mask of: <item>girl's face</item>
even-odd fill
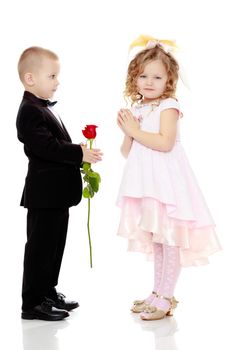
[[[139,76],[137,80],[137,87],[138,91],[144,98],[144,102],[149,102],[158,98],[162,95],[166,88],[166,83],[168,78],[166,70],[164,65],[161,60],[155,60],[150,62],[149,62],[145,67],[143,71]]]

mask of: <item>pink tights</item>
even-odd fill
[[[153,291],[159,295],[167,298],[171,298],[174,294],[174,290],[180,273],[181,268],[180,264],[179,247],[173,246],[163,245],[165,244],[154,243],[154,286]],[[155,294],[152,294],[146,299],[149,304],[165,311],[169,310],[170,304],[167,300],[156,297]]]

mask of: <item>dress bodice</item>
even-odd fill
[[[173,108],[178,110],[179,112],[179,117],[180,115],[180,108],[178,103],[175,99],[171,98],[167,98],[167,99],[161,101],[159,105],[158,105],[154,103],[142,104],[138,104],[132,107],[132,112],[135,117],[137,117],[140,122],[140,126],[141,130],[149,132],[159,133],[160,127],[160,117],[161,113],[163,110]],[[179,120],[178,120],[176,141],[180,141],[179,124]]]

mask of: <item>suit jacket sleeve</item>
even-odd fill
[[[46,160],[64,163],[69,163],[74,164],[80,166],[82,162],[83,154],[81,146],[61,139],[56,138],[50,130],[49,130],[47,121],[43,111],[35,106],[29,105],[23,105],[20,115],[17,121],[18,136],[20,141],[24,143],[25,145],[34,155]]]

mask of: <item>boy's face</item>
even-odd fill
[[[58,77],[60,69],[59,61],[45,57],[43,57],[40,67],[37,69],[32,73],[33,81],[33,93],[37,96],[41,98],[46,99],[52,98],[57,89],[57,88],[59,84]]]

